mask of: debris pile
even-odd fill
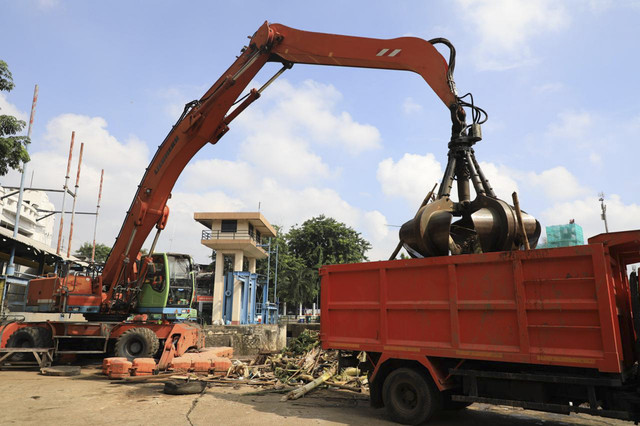
[[[353,367],[339,369],[339,352],[334,350],[326,351],[321,348],[317,332],[305,330],[284,349],[278,353],[261,353],[250,361],[232,360],[232,349],[225,347],[203,349],[197,353],[188,353],[174,359],[168,372],[151,375],[148,371],[151,366],[147,359],[136,360],[132,363],[123,358],[106,358],[102,372],[112,378],[122,379],[120,383],[173,380],[166,393],[177,394],[180,383],[196,390],[201,387],[189,385],[195,381],[204,383],[202,390],[208,385],[236,386],[241,385],[257,386],[279,392],[286,392],[282,400],[296,399],[318,387],[323,386],[365,394],[368,390],[367,376],[360,369]]]

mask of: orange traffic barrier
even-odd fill
[[[152,375],[156,367],[156,361],[152,358],[135,358],[132,364],[131,371],[132,376],[141,376]]]
[[[200,349],[200,353],[205,353],[214,355],[220,357],[229,357],[229,358],[233,356],[233,348],[231,347],[206,347],[208,348],[204,348]]]
[[[172,368],[175,370],[180,370],[187,371],[191,369],[192,361],[191,357],[187,357],[181,356],[182,357],[177,357],[172,360],[170,366]]]
[[[113,379],[116,378],[122,378],[130,376],[130,370],[132,366],[132,362],[125,359],[124,360],[120,359],[114,359],[110,364],[109,378]]]
[[[109,357],[103,359],[102,370],[102,374],[107,375],[109,375],[111,370],[111,366],[112,362],[117,361],[126,361],[128,360],[124,357]]]
[[[212,367],[215,372],[227,372],[229,368],[231,368],[232,364],[231,360],[229,358],[225,357],[216,357],[216,358],[212,360]]]
[[[199,360],[193,360],[192,365],[192,367],[193,371],[198,372],[207,372],[211,369],[212,363],[212,361],[208,359],[201,359]]]

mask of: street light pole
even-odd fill
[[[601,218],[604,222],[605,228],[606,233],[609,233],[609,231],[606,213],[606,207],[607,207],[604,203],[604,198],[605,194],[601,191],[599,194],[599,200],[601,204]]]

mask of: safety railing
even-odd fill
[[[246,240],[248,239],[258,244],[261,242],[257,240],[255,233],[251,233],[247,231],[229,232],[216,231],[208,230],[203,230],[202,233],[201,240],[215,240],[219,239],[228,240]]]

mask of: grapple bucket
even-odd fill
[[[447,167],[436,200],[422,206],[414,218],[403,224],[400,230],[400,239],[411,256],[416,257],[440,256],[450,254],[479,253],[512,250],[524,246],[524,236],[519,229],[517,216],[514,207],[497,197],[483,173],[471,147],[480,138],[463,135],[449,142],[449,151]],[[531,248],[535,248],[541,231],[540,223],[526,212],[522,212],[522,219],[527,239]],[[450,197],[453,181],[457,181],[459,201],[455,203]],[[477,196],[474,200],[470,200],[469,180],[473,185]]]

